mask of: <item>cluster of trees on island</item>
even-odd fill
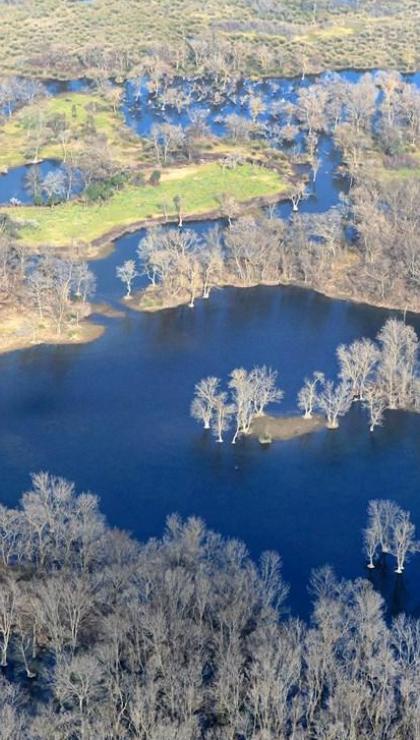
[[[313,573],[310,584],[313,610],[310,626],[288,614],[286,602],[288,588],[282,577],[280,558],[274,553],[264,553],[257,565],[251,561],[242,542],[227,540],[209,530],[195,517],[184,522],[175,514],[168,519],[164,537],[141,544],[122,531],[108,527],[98,508],[98,499],[88,492],[77,495],[73,484],[45,473],[38,473],[16,509],[0,505],[0,651],[3,676],[0,680],[0,732],[7,740],[58,738],[169,740],[224,740],[315,737],[417,740],[419,724],[420,622],[402,613],[390,623],[385,620],[383,600],[368,580],[341,581],[327,565]],[[371,503],[370,527],[377,528],[371,517],[378,515],[385,541],[393,527],[393,542],[400,547],[400,518],[396,505],[385,501]]]
[[[382,424],[385,410],[405,409],[420,412],[420,377],[418,373],[418,338],[413,328],[396,319],[388,319],[374,341],[364,338],[338,347],[339,378],[337,382],[326,378],[323,372],[314,372],[312,377],[305,379],[304,385],[298,394],[297,404],[305,419],[311,419],[314,410],[324,415],[328,429],[338,429],[340,419],[349,411],[353,403],[359,402],[368,410],[370,431]],[[251,433],[253,420],[264,413],[268,405],[280,402],[284,394],[277,386],[277,373],[264,365],[248,371],[243,368],[234,369],[229,376],[228,391],[222,390],[220,378],[210,376],[196,383],[190,414],[206,429],[210,429],[219,443],[223,442],[223,434],[234,424],[233,444],[240,435]]]

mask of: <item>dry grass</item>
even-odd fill
[[[278,0],[272,13],[257,9],[263,5],[249,0],[205,0],[131,0],[24,0],[16,5],[2,5],[2,17],[0,29],[0,73],[17,73],[61,77],[88,75],[92,71],[93,61],[100,56],[104,65],[121,79],[141,63],[146,54],[160,45],[178,52],[183,47],[184,39],[212,32],[222,41],[240,41],[243,49],[243,64],[248,73],[267,73],[292,74],[298,72],[304,55],[307,71],[346,67],[369,68],[377,66],[413,69],[418,65],[420,54],[420,0],[397,0],[382,4],[382,14],[377,4],[365,0],[357,13],[348,6],[335,11],[322,9],[315,22],[311,23],[310,2],[305,13],[299,0]],[[271,54],[271,60],[266,68],[261,68],[261,61],[255,52],[263,48]]]
[[[252,423],[251,434],[257,437],[261,443],[268,443],[272,441],[285,441],[308,434],[325,429],[326,423],[323,417],[316,415],[309,419],[305,419],[300,416],[276,416],[264,415],[259,417],[255,417]]]
[[[59,335],[53,323],[45,319],[41,321],[35,310],[3,309],[0,314],[1,329],[0,334],[0,354],[32,347],[41,344],[79,344],[93,341],[101,336],[104,331],[104,327],[86,320]]]

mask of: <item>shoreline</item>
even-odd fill
[[[144,218],[129,224],[123,224],[114,227],[102,235],[89,242],[80,243],[76,246],[67,245],[57,246],[39,244],[35,246],[25,243],[23,239],[18,242],[23,248],[34,253],[44,252],[50,250],[55,251],[60,254],[66,254],[88,261],[100,260],[115,252],[115,242],[124,236],[158,225],[178,225],[178,216],[174,214],[168,214],[168,216],[158,215],[148,218]],[[249,208],[261,208],[289,200],[286,190],[282,190],[275,194],[266,196],[257,196],[238,203],[241,216],[244,211],[249,212]],[[220,207],[200,212],[187,214],[182,217],[183,224],[209,220],[214,221],[222,219],[227,219]]]
[[[40,319],[34,314],[8,309],[0,312],[0,356],[17,351],[26,350],[43,345],[49,345],[53,346],[90,343],[100,338],[106,332],[106,327],[89,319],[93,313],[100,313],[91,310],[89,316],[80,321],[78,325],[58,334],[51,322],[45,320],[43,325],[37,325]]]
[[[259,287],[291,287],[314,292],[331,300],[335,300],[362,305],[372,308],[409,313],[416,315],[420,313],[420,298],[417,306],[405,305],[401,306],[393,302],[373,301],[363,296],[359,297],[326,287],[324,289],[308,285],[298,281],[294,282],[271,281],[257,282],[245,285],[230,281],[214,287],[214,290],[226,288],[233,288],[243,290]],[[164,310],[168,310],[182,306],[188,306],[191,297],[186,294],[171,301],[150,303],[150,305],[142,305],[143,300],[149,296],[153,299],[153,293],[159,299],[159,288],[155,286],[149,286],[145,289],[133,294],[132,298],[123,304],[137,312],[154,313]],[[195,297],[195,301],[211,300],[211,294],[208,299],[200,295]]]
[[[170,214],[165,218],[163,215],[141,220],[132,224],[116,227],[102,236],[95,239],[90,243],[91,248],[101,250],[109,248],[111,254],[115,247],[115,242],[124,236],[158,225],[178,225],[178,217],[174,214]],[[251,207],[260,208],[289,200],[287,194],[278,192],[280,193],[270,196],[258,196],[238,203],[240,215],[243,215],[242,211]],[[183,224],[209,220],[213,221],[220,220],[227,220],[221,208],[216,208],[204,212],[200,212],[183,216]]]
[[[186,294],[164,303],[157,303],[155,299],[150,305],[141,305],[146,295],[152,297],[154,292],[159,296],[157,287],[149,286],[144,290],[133,294],[129,300],[121,299],[121,311],[104,302],[96,304],[92,302],[89,316],[81,320],[73,336],[64,333],[60,336],[52,329],[47,327],[39,332],[37,336],[31,336],[29,328],[25,328],[30,320],[28,316],[24,316],[17,311],[13,312],[4,311],[0,313],[0,355],[16,351],[47,344],[56,346],[70,344],[81,344],[93,342],[100,338],[106,332],[106,326],[94,322],[91,317],[98,316],[114,319],[122,318],[125,314],[124,307],[137,312],[151,314],[175,309],[183,306],[188,307],[190,297]],[[324,290],[299,283],[285,282],[264,282],[242,285],[231,282],[222,284],[218,288],[231,288],[243,290],[260,287],[290,287],[313,292],[323,296],[329,300],[337,300],[349,303],[362,304],[370,308],[410,313],[416,316],[420,313],[420,306],[415,309],[408,306],[402,307],[392,303],[370,302],[365,299],[344,294],[340,291]],[[195,301],[204,300],[211,300],[211,294],[208,299],[201,296],[196,296]]]
[[[42,82],[62,84],[79,83],[90,85],[94,83],[95,75],[90,75],[92,68],[85,70],[86,74],[77,75],[77,70],[72,70],[75,74],[70,76],[65,74],[56,76],[47,73],[40,67],[37,73],[35,67],[31,70],[23,71],[21,76],[25,79],[31,79],[35,78]],[[355,65],[351,66],[338,63],[333,66],[329,64],[309,64],[305,71],[305,77],[318,76],[330,71],[339,73],[354,72],[361,74],[376,71],[378,67],[377,60],[372,60],[372,63],[360,66]],[[302,71],[286,72],[280,69],[258,74],[250,68],[249,73],[245,74],[246,70],[243,70],[243,79],[248,79],[252,81],[266,81],[272,79],[298,80],[302,78]],[[395,66],[387,64],[387,69],[399,71],[405,75],[416,74],[418,67],[400,59],[395,59]],[[122,87],[128,82],[138,76],[131,70],[125,75],[111,75],[109,79],[118,87]],[[196,80],[198,75],[192,71],[189,75],[185,70],[186,80]],[[14,68],[3,67],[5,74],[12,74]]]

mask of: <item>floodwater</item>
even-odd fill
[[[23,165],[15,168],[11,168],[6,174],[0,174],[0,204],[7,204],[11,202],[17,204],[33,204],[34,200],[33,193],[28,182],[28,173],[33,168],[37,168],[40,184],[48,174],[60,172],[62,168],[62,162],[58,160],[47,159],[35,165]],[[73,185],[71,189],[71,197],[75,195],[81,191],[81,183],[79,177],[75,177]],[[40,195],[44,203],[47,200],[45,194],[41,191]],[[42,184],[39,189],[42,191]]]
[[[194,384],[209,374],[225,379],[234,367],[266,364],[278,370],[285,398],[278,410],[289,413],[296,409],[296,395],[305,377],[318,369],[333,377],[337,371],[335,352],[337,345],[362,336],[374,337],[388,316],[396,313],[327,298],[298,288],[262,287],[250,289],[227,289],[213,293],[209,301],[199,301],[194,309],[183,307],[150,315],[127,311],[122,319],[98,319],[108,326],[104,337],[86,346],[38,347],[0,357],[0,405],[3,421],[0,427],[2,502],[13,506],[28,486],[31,471],[47,470],[75,481],[79,490],[90,489],[100,496],[102,509],[111,525],[127,529],[141,539],[161,535],[166,517],[173,512],[202,517],[210,527],[227,536],[241,538],[256,559],[265,549],[275,549],[283,558],[285,578],[291,586],[289,601],[292,613],[307,616],[311,606],[306,589],[311,569],[329,562],[342,577],[371,577],[385,597],[391,614],[403,609],[420,617],[418,562],[409,563],[403,576],[394,575],[391,562],[372,574],[366,569],[361,547],[368,502],[374,498],[391,498],[409,511],[420,529],[420,415],[388,412],[384,426],[370,435],[364,411],[357,407],[346,417],[339,429],[264,447],[252,438],[219,445],[188,416]],[[98,278],[98,298],[118,306],[123,289],[115,277],[115,266],[134,254],[143,231],[119,239],[111,256],[91,264]],[[336,204],[342,184],[335,177],[337,155],[327,138],[321,142],[322,163],[312,197],[304,202],[301,210],[322,211]],[[201,232],[213,226],[209,221],[189,225]],[[408,315],[407,320],[420,332],[420,318]],[[280,204],[278,214],[288,218],[289,204]]]

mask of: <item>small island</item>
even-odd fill
[[[251,424],[250,435],[255,436],[261,444],[269,444],[274,441],[287,441],[291,439],[303,436],[326,428],[326,419],[319,415],[314,415],[310,418],[306,419],[301,416],[278,416],[266,415],[255,418]]]

